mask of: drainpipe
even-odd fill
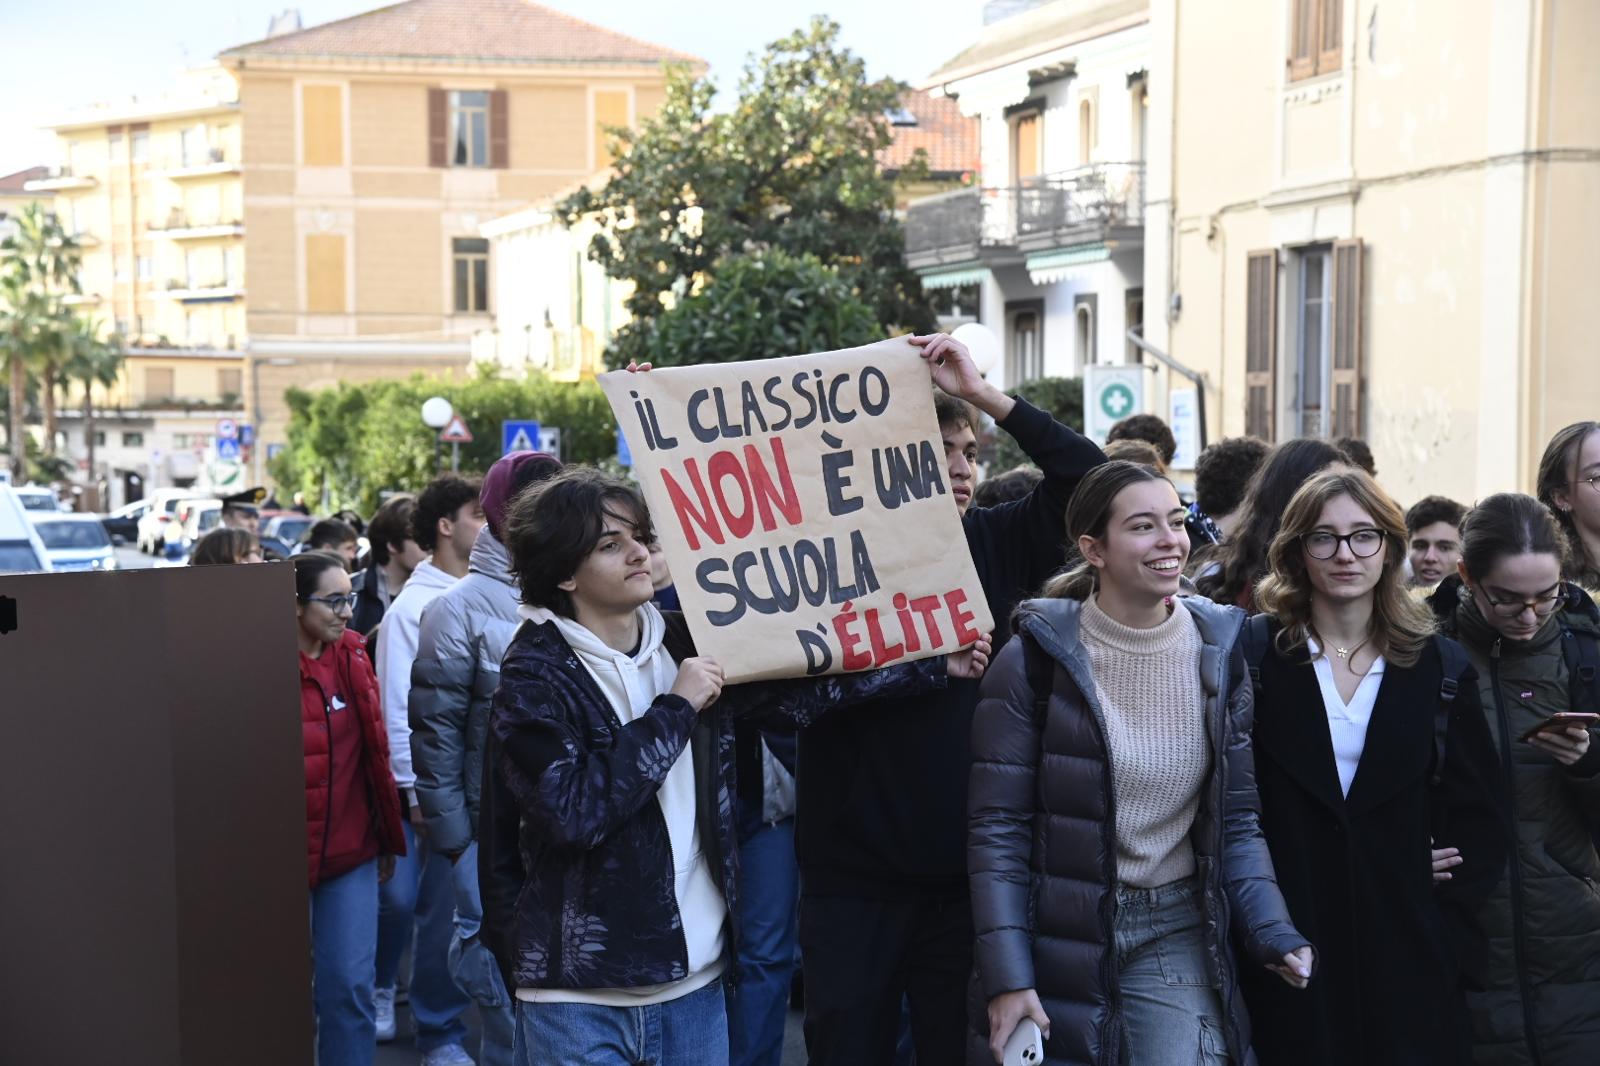
[[[1199,447],[1202,451],[1207,445],[1206,389],[1203,375],[1183,365],[1164,352],[1149,343],[1142,337],[1137,328],[1131,328],[1126,331],[1128,341],[1166,366],[1173,372],[1188,380],[1195,386],[1197,393],[1197,412],[1199,424]]]

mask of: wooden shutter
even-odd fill
[[[1319,29],[1316,73],[1321,74],[1341,70],[1343,60],[1342,33],[1343,18],[1342,9],[1342,0],[1318,0],[1318,19]]]
[[[430,167],[446,167],[448,163],[448,117],[446,91],[436,88],[429,88],[427,105],[428,123],[428,158]]]
[[[1290,0],[1292,6],[1289,60],[1289,80],[1297,80],[1312,76],[1316,73],[1317,49],[1316,35],[1319,24],[1318,0]]]
[[[1268,442],[1275,441],[1276,415],[1277,326],[1277,253],[1274,248],[1249,253],[1247,259],[1246,390],[1246,433]]]
[[[1332,347],[1330,437],[1361,437],[1362,433],[1360,382],[1362,367],[1362,272],[1363,246],[1359,239],[1335,241],[1333,252],[1333,266],[1331,322]]]
[[[489,152],[491,168],[506,169],[509,165],[508,102],[508,93],[504,90],[492,90],[489,95]]]

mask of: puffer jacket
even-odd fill
[[[1013,636],[985,676],[973,726],[968,859],[975,929],[978,984],[967,1060],[975,1066],[992,1064],[985,1011],[987,1001],[1004,992],[1034,988],[1052,1022],[1045,1061],[1076,1066],[1118,1066],[1123,1040],[1114,933],[1117,884],[1115,802],[1103,716],[1087,651],[1079,640],[1080,601],[1036,598],[1018,607]],[[1201,883],[1207,948],[1213,979],[1221,990],[1229,1049],[1235,1064],[1255,1066],[1249,1023],[1236,967],[1280,963],[1284,955],[1308,943],[1290,920],[1261,830],[1251,745],[1253,696],[1237,640],[1246,616],[1238,609],[1189,598],[1187,605],[1203,642],[1197,683],[1203,687],[1212,762],[1191,834]],[[1052,680],[1045,720],[1038,720],[1024,640],[1048,655]],[[1235,943],[1246,957],[1235,962]]]
[[[486,525],[475,538],[468,574],[422,611],[417,657],[412,667],[409,706],[411,749],[418,801],[425,815],[430,847],[454,859],[477,837],[483,754],[491,703],[499,682],[501,661],[518,628],[519,593],[511,573],[508,553]]]
[[[643,715],[624,725],[553,621],[522,624],[504,659],[490,719],[478,858],[484,913],[482,939],[498,959],[507,988],[629,988],[678,981],[688,976],[687,950],[672,882],[674,865],[667,823],[655,796],[686,745],[693,755],[700,843],[723,895],[729,918],[725,963],[736,957],[738,933],[734,718],[741,714],[801,727],[842,706],[941,688],[946,681],[942,656],[871,672],[728,686],[703,713],[672,693],[661,693]],[[682,614],[664,611],[666,651],[678,662],[697,653]]]
[[[1473,1015],[1474,1062],[1483,1066],[1588,1066],[1600,1060],[1600,861],[1592,835],[1600,822],[1600,737],[1593,736],[1589,753],[1573,767],[1563,767],[1550,755],[1519,738],[1551,713],[1570,709],[1570,678],[1562,647],[1563,640],[1600,640],[1600,610],[1575,584],[1566,586],[1564,604],[1528,642],[1501,640],[1470,600],[1459,596],[1460,579],[1452,577],[1443,582],[1430,601],[1444,628],[1462,642],[1479,673],[1482,702],[1509,797],[1509,873],[1478,912],[1480,931],[1489,941],[1488,964],[1477,987],[1469,985],[1467,999]]]
[[[399,793],[390,769],[389,750],[375,675],[361,636],[348,628],[338,643],[327,648],[322,654],[335,656],[335,666],[346,681],[359,722],[365,751],[363,761],[381,854],[405,855],[406,850]],[[313,680],[302,674],[300,682],[302,701],[302,730],[307,800],[308,856],[309,887],[315,888],[320,881],[323,852],[327,834],[332,777],[326,695]]]

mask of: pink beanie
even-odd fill
[[[518,451],[506,454],[491,466],[482,483],[480,502],[492,535],[503,544],[507,514],[515,499],[528,485],[545,480],[560,471],[562,465],[558,459],[545,453],[533,451]]]

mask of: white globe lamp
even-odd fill
[[[985,376],[998,364],[1001,353],[1001,345],[999,337],[988,326],[975,322],[970,322],[957,327],[951,334],[953,338],[962,342],[968,349],[978,371]]]
[[[423,422],[429,427],[436,430],[441,430],[448,424],[453,413],[453,408],[449,401],[442,397],[436,396],[425,401],[422,406],[421,413]]]

